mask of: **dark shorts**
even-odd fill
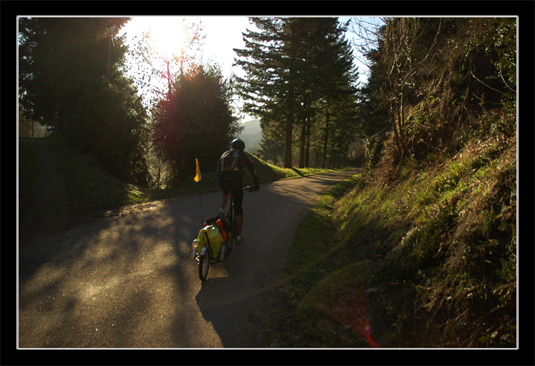
[[[224,173],[218,177],[219,186],[224,194],[232,194],[234,201],[234,211],[235,215],[242,215],[243,213],[242,202],[243,204],[243,185],[242,180],[240,175],[231,173],[226,174]]]

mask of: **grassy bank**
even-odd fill
[[[370,329],[374,340],[382,347],[514,347],[516,340],[516,151],[515,140],[501,141],[490,139],[469,141],[457,155],[424,169],[404,166],[397,180],[381,179],[377,172],[373,175],[355,176],[335,186],[323,196],[298,227],[288,257],[287,275],[290,280],[281,291],[278,310],[273,312],[274,329],[264,342],[282,347],[369,347],[366,330]]]
[[[19,188],[21,199],[20,204],[21,212],[26,212],[36,206],[36,201],[41,199],[41,192],[50,186],[59,185],[66,193],[66,202],[58,202],[59,205],[64,203],[72,210],[85,211],[145,202],[151,199],[150,193],[140,188],[130,184],[126,184],[112,177],[101,169],[96,160],[68,148],[60,137],[48,137],[41,139],[21,139],[19,147]]]
[[[315,206],[309,210],[296,229],[291,247],[288,254],[284,281],[273,304],[271,313],[266,321],[266,330],[257,347],[294,348],[324,348],[367,347],[368,343],[352,329],[351,318],[340,305],[351,299],[345,298],[344,294],[350,294],[353,298],[354,292],[345,290],[345,286],[358,287],[362,279],[362,268],[368,264],[355,262],[353,257],[348,255],[346,249],[337,242],[338,230],[332,215],[336,202],[362,180],[361,174],[357,174],[335,185],[321,195]],[[324,299],[330,299],[331,304],[325,303]]]

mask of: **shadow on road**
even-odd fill
[[[182,308],[176,308],[192,291],[190,277],[192,268],[185,264],[188,251],[186,239],[193,235],[192,219],[176,203],[168,202],[153,211],[135,212],[119,217],[98,220],[54,236],[19,246],[19,345],[23,348],[80,348],[176,347],[172,340],[175,327],[170,325],[177,312],[184,312]],[[191,328],[188,324],[184,324],[183,329]]]
[[[283,278],[285,257],[292,240],[294,230],[310,205],[317,199],[317,194],[341,179],[338,175],[325,175],[273,183],[263,186],[259,193],[247,194],[244,199],[244,233],[245,243],[234,251],[228,259],[210,269],[207,282],[203,283],[195,299],[204,319],[211,323],[225,348],[246,348],[259,344],[263,330],[256,320],[265,318],[269,312],[270,304]]]
[[[259,192],[246,194],[244,198],[244,244],[236,249],[225,261],[211,268],[208,280],[201,285],[197,272],[197,266],[189,257],[190,244],[200,228],[198,197],[188,197],[157,203],[155,207],[89,223],[54,236],[19,247],[19,347],[24,348],[213,348],[217,347],[246,348],[259,339],[262,333],[255,320],[263,316],[284,269],[284,260],[296,226],[318,193],[341,178],[333,176],[318,176],[264,184]],[[219,193],[203,194],[203,204],[206,217],[218,208]]]

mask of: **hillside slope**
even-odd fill
[[[459,153],[435,166],[417,171],[405,170],[396,182],[388,181],[373,172],[355,176],[327,191],[298,227],[288,255],[286,272],[289,279],[282,288],[268,320],[269,328],[259,346],[293,347],[364,348],[373,345],[389,348],[446,348],[515,347],[517,326],[516,155],[515,138],[499,142],[491,139],[484,141],[472,140]]]
[[[150,201],[150,195],[138,187],[121,182],[107,174],[93,158],[79,153],[68,148],[60,136],[51,136],[43,139],[19,139],[19,206],[20,238],[22,242],[58,231],[100,215],[113,208]]]
[[[374,329],[384,346],[407,347],[514,347],[516,343],[516,253],[516,149],[515,138],[499,142],[492,139],[471,141],[454,157],[437,166],[421,171],[407,171],[397,184],[387,184],[370,176],[363,178],[354,189],[339,200],[333,211],[339,238],[337,245],[346,246],[358,260],[371,260],[366,278],[367,289],[373,289],[369,299],[374,305],[370,312]]]
[[[246,147],[246,151],[254,153],[260,146],[262,138],[262,131],[260,126],[260,122],[257,118],[252,120],[246,121],[242,123],[242,127],[244,128],[239,137],[240,139],[244,140]]]

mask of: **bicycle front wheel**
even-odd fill
[[[206,254],[200,255],[199,262],[199,276],[201,281],[205,281],[207,278],[209,270],[211,259],[211,250],[212,249],[208,248],[205,253]]]

